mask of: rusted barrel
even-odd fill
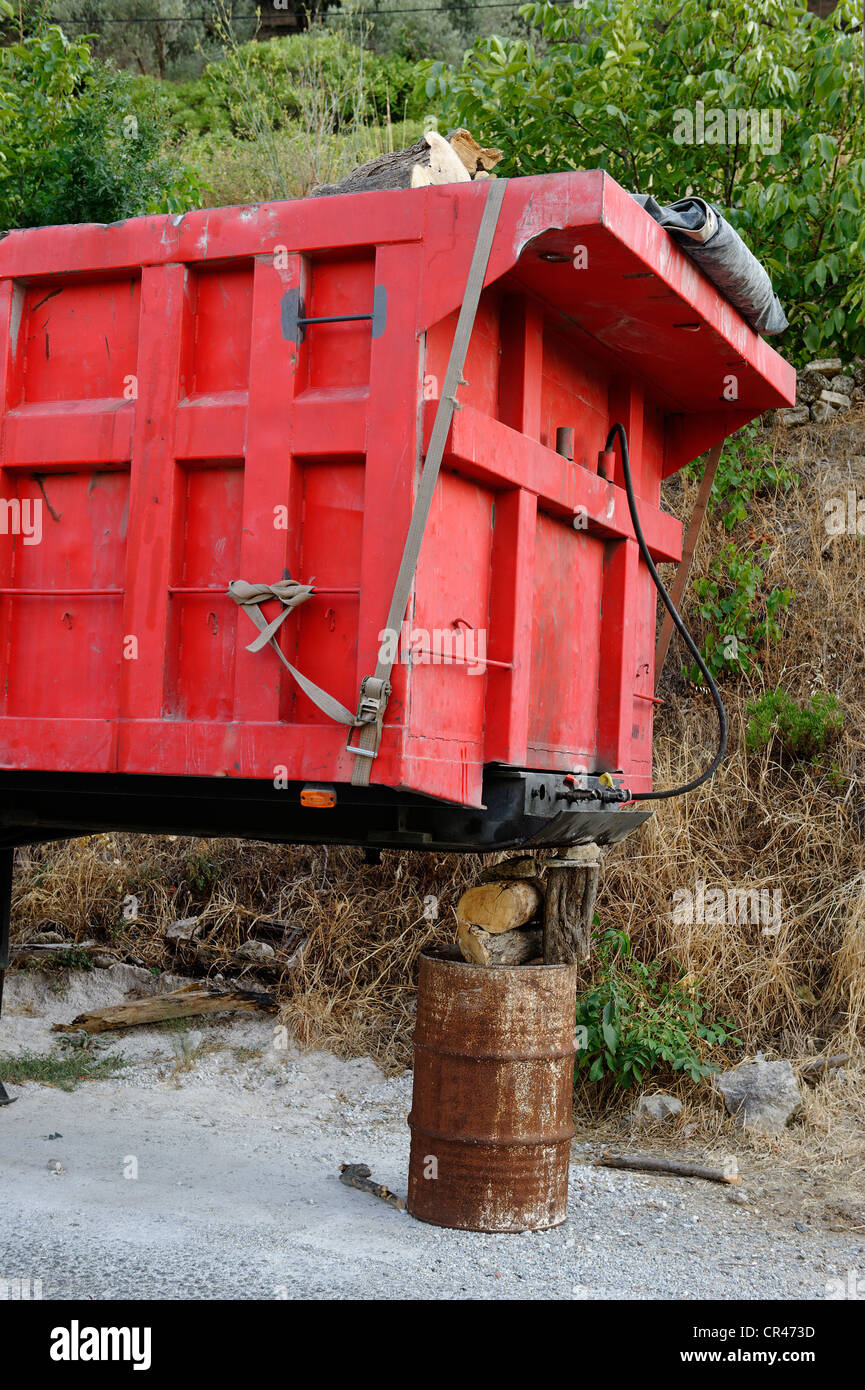
[[[415,1037],[408,1209],[418,1219],[438,1225],[480,1231],[503,1232],[553,1227],[566,1219],[569,1148],[573,1134],[572,1095],[575,1036],[576,969],[572,966],[477,966],[464,962],[457,952],[443,950],[421,955]]]

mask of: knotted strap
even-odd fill
[[[227,594],[248,616],[260,633],[245,649],[253,654],[269,644],[304,693],[322,712],[335,721],[351,727],[367,722],[350,711],[331,695],[306,677],[288,661],[276,640],[277,632],[292,610],[310,598],[315,591],[312,585],[305,585],[288,578],[272,584],[251,584],[241,580],[231,581]],[[278,599],[284,607],[269,623],[259,605],[271,599]]]

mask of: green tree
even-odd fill
[[[45,17],[76,36],[91,34],[94,54],[104,60],[110,60],[118,67],[161,78],[177,79],[196,75],[207,61],[219,57],[222,29],[228,24],[240,39],[248,39],[256,32],[256,0],[43,0]]]
[[[85,38],[69,40],[58,26],[50,26],[0,51],[0,230],[65,222],[109,222],[149,212],[185,210],[199,201],[201,190],[179,160],[164,147],[164,117],[157,99],[138,95],[134,79],[94,59]]]
[[[362,25],[366,43],[375,52],[398,56],[413,62],[434,58],[445,63],[458,63],[463,55],[478,39],[491,34],[512,37],[526,34],[527,26],[513,5],[496,5],[487,0],[475,3],[470,0],[427,0],[422,4],[415,0],[344,0],[340,7],[327,11],[328,26],[355,34]]]
[[[862,73],[862,0],[843,0],[825,20],[809,14],[803,0],[586,0],[578,6],[530,4],[519,11],[542,41],[489,39],[478,43],[458,68],[432,63],[427,70],[427,93],[444,107],[442,115],[470,126],[478,137],[505,150],[504,174],[528,174],[600,166],[627,187],[669,201],[692,190],[720,205],[770,272],[792,323],[790,346],[801,357],[835,345],[851,354],[865,350],[865,128]]]

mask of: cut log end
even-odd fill
[[[542,932],[540,928],[523,930],[517,929],[497,934],[490,933],[477,926],[462,922],[458,929],[458,941],[461,954],[467,962],[483,966],[506,965],[519,965],[536,959],[542,946]]]
[[[411,147],[381,155],[358,167],[339,183],[320,185],[312,190],[311,196],[316,197],[347,193],[423,187],[431,185],[470,181],[479,177],[490,177],[492,169],[502,157],[502,150],[481,147],[467,129],[457,129],[446,138],[431,130]]]
[[[513,880],[505,882],[489,882],[466,890],[460,898],[456,911],[458,922],[477,926],[488,932],[495,933],[506,932],[524,925],[533,918],[541,906],[542,898],[537,888],[526,880]]]

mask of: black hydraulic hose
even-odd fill
[[[693,657],[709,687],[718,714],[719,734],[717,750],[711,763],[699,777],[679,787],[659,791],[639,792],[628,792],[628,800],[669,799],[692,791],[712,777],[725,756],[728,732],[726,715],[718,689],[704,660],[665,588],[650,554],[641,528],[632,481],[626,430],[618,421],[611,427],[606,443],[605,452],[611,452],[614,439],[618,434],[628,504],[635,535],[641,555],[646,564],[656,588],[675,626]]]

